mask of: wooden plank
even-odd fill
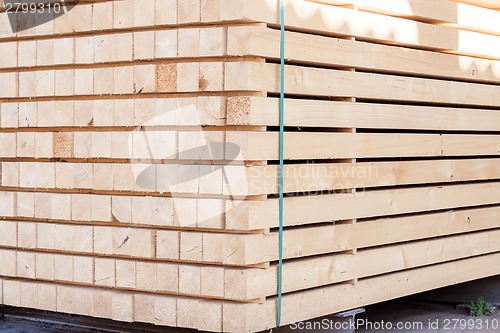
[[[390,223],[385,225],[385,220],[370,224],[362,223],[313,227],[308,229],[290,230],[285,230],[285,245],[284,258],[294,258],[333,252],[346,251],[354,248],[358,249],[368,247],[423,238],[428,237],[415,230],[415,226],[402,230],[403,226]],[[269,235],[230,235],[206,234],[203,238],[203,250],[204,260],[211,262],[221,262],[229,264],[254,264],[261,262],[277,260],[276,248],[278,243],[278,233],[273,233]],[[472,218],[459,212],[457,220],[461,222],[462,227],[469,228],[469,222]],[[450,217],[455,218],[452,212],[451,214],[436,215],[448,223]],[[398,228],[398,234],[390,236],[389,224]],[[459,230],[455,229],[447,229],[447,233],[438,231],[438,235],[454,234]],[[381,230],[369,233],[375,227]],[[421,223],[422,217],[416,217],[415,219]],[[259,250],[255,250],[255,244],[259,244]],[[399,221],[399,219],[391,220],[387,221]],[[375,234],[380,236],[374,239]],[[411,230],[412,235],[407,234]],[[488,209],[485,214],[489,214]],[[316,241],[311,242],[312,238]],[[428,232],[432,234],[433,230]]]
[[[462,159],[453,160],[394,162],[359,162],[354,165],[350,163],[316,164],[300,164],[286,165],[284,172],[286,188],[284,193],[297,192],[312,192],[326,190],[386,186],[500,179],[500,159]],[[1,162],[2,176],[1,186],[9,187],[59,189],[84,189],[112,191],[117,189],[109,179],[135,179],[135,164],[113,164],[114,167],[100,163],[79,163]],[[278,167],[273,165],[263,166],[240,166],[228,165],[219,167],[207,166],[207,171],[203,171],[199,183],[194,190],[173,186],[163,189],[166,193],[184,193],[238,196],[244,197],[249,195],[272,194],[278,192]],[[172,215],[172,201],[168,198],[158,198],[133,196],[132,201],[132,221],[139,224],[161,225],[167,223],[168,217]],[[137,181],[125,182],[118,188],[125,191],[136,192],[160,193],[155,184],[157,165],[149,165],[150,177],[141,176],[140,181],[144,186],[137,187]],[[213,202],[207,201],[207,210],[214,210]],[[74,204],[81,201],[80,196],[74,196]],[[74,182],[86,177],[89,182]],[[73,219],[80,220],[78,214],[74,214]],[[85,207],[86,211],[90,211],[90,207]]]
[[[343,251],[353,247],[361,248],[430,237],[433,237],[494,227],[494,217],[498,212],[498,208],[484,208],[420,216],[406,217],[348,225],[326,226],[310,229],[285,231],[287,241],[294,245],[288,245],[285,254],[286,259],[297,255],[303,256],[322,253],[326,251]],[[225,262],[231,264],[247,264],[275,259],[272,249],[276,247],[277,234],[265,235],[226,235],[209,233],[203,235],[203,260],[213,262]],[[131,238],[130,233],[123,233],[127,229],[115,229],[115,242],[110,238],[105,242],[105,235],[98,231],[94,232],[97,237],[95,241],[106,245],[107,250],[94,246],[96,253],[107,254],[122,254],[124,250],[113,250],[113,245],[116,249],[127,234]],[[189,249],[184,246],[184,250],[173,249],[173,252],[161,252],[161,258],[174,260],[178,259],[179,251],[184,252]],[[166,236],[165,241],[158,241],[163,247],[179,237],[178,232],[162,231]],[[72,238],[54,246],[58,249],[63,250],[75,249],[71,244]],[[303,248],[303,243],[309,236],[318,240],[313,247]],[[247,251],[252,245],[259,243],[259,251]],[[398,234],[387,232],[394,228],[399,230]],[[61,231],[60,235],[69,235],[70,229],[66,231]],[[424,221],[431,224],[425,228],[421,228]],[[470,188],[477,193],[481,192],[476,188]],[[95,230],[105,230],[101,227],[94,227]],[[166,233],[170,233],[175,238],[167,237]],[[458,230],[457,221],[462,221]],[[144,252],[141,256],[150,256]],[[337,242],[330,242],[334,237]],[[118,235],[118,231],[124,235]]]
[[[287,144],[285,148],[285,159],[289,160],[300,159],[325,159],[395,157],[453,156],[482,155],[498,155],[498,136],[494,135],[417,134],[355,133],[325,133],[303,132],[285,132],[285,139]],[[227,145],[236,145],[241,150],[241,154],[235,159],[242,160],[278,160],[278,133],[270,132],[238,132],[226,131]]]
[[[488,255],[420,268],[362,280],[355,285],[349,284],[334,285],[329,287],[314,289],[304,292],[284,296],[282,324],[287,324],[318,317],[351,309],[360,306],[364,306],[383,301],[445,286],[451,284],[464,282],[498,274],[499,270],[497,266],[492,264],[500,259],[500,254],[496,253]],[[262,304],[224,304],[224,330],[230,331],[249,332],[263,330],[275,327],[276,311],[276,299],[270,299]]]
[[[285,153],[285,159],[321,159],[395,157],[420,157],[477,156],[481,155],[490,156],[498,155],[498,136],[494,135],[460,134],[427,134],[339,133],[289,132],[284,134],[288,143]],[[271,132],[261,132],[225,131],[209,133],[214,137],[225,132],[226,138],[226,147],[237,147],[241,153],[236,157],[231,150],[226,151],[225,160],[277,160],[277,133]],[[101,153],[101,147],[95,149],[89,154],[76,149],[74,132],[60,132],[54,134],[47,143],[55,148],[52,157],[79,158],[110,158],[111,152],[121,145],[128,146],[128,137],[134,133],[130,132],[112,144],[109,141],[110,133],[102,132],[92,132],[92,141],[98,144],[108,142],[108,148],[106,153]],[[0,147],[0,152],[5,157],[16,157],[16,151],[7,143],[16,141],[16,133],[3,133],[5,145]],[[134,158],[133,151],[119,150],[112,157],[128,159]],[[21,152],[23,157],[34,157],[35,153],[33,149],[26,149]],[[213,160],[210,156],[199,153],[195,160]],[[19,141],[24,142],[22,138],[31,138],[32,132],[24,132]],[[180,155],[181,160],[193,160],[192,156]],[[141,147],[148,147],[148,141],[142,141]],[[165,133],[176,133],[169,131],[158,131]],[[317,144],[329,142],[327,146]]]
[[[336,5],[355,5],[357,9],[364,11],[399,17],[437,24],[444,22],[455,28],[480,32],[497,35],[500,35],[500,30],[496,28],[495,23],[499,16],[497,12],[463,3],[458,3],[446,0],[427,0],[423,1],[411,0],[403,2],[397,0],[383,1],[375,0],[377,1],[365,0],[358,1],[348,0],[311,0],[315,2]]]
[[[19,126],[18,118],[19,110],[19,104],[17,103],[0,103],[0,126],[3,128],[15,128]]]
[[[1,60],[0,61],[0,67],[4,68],[15,67],[17,66],[18,62],[18,44],[15,42],[5,42],[0,44],[0,48],[2,55],[3,55]]]
[[[400,19],[360,12],[354,12],[348,9],[308,2],[288,1],[285,11],[286,22],[287,28],[302,29],[310,31],[350,36],[394,43],[403,43],[407,45],[443,48],[453,47],[442,43],[436,43],[438,33],[428,31],[430,26],[422,23],[411,22]],[[221,18],[228,20],[245,20],[277,24],[277,9],[270,1],[264,0],[257,2],[252,2],[243,0],[235,2],[228,0],[220,1]],[[421,31],[423,35],[421,40],[417,41],[417,31]],[[393,34],[388,33],[397,25],[398,29],[394,29]],[[355,20],[357,24],[349,24]]]
[[[79,36],[90,33],[114,33],[124,29],[138,28],[159,27],[177,28],[179,24],[199,24],[201,19],[200,15],[200,1],[196,0],[188,2],[173,0],[156,1],[151,6],[143,0],[125,0],[118,3],[112,3],[108,1],[92,3],[81,3],[73,8],[68,15],[64,15],[44,25],[17,33],[12,33],[8,19],[1,23],[5,28],[0,38],[14,39],[23,36],[51,37],[60,36]],[[209,22],[222,23],[221,17],[212,17]],[[109,17],[115,17],[110,22]]]
[[[173,24],[177,24],[177,12],[176,8],[177,4],[177,0],[155,0],[155,25]]]
[[[152,226],[166,226],[187,227],[199,224],[199,228],[224,229],[224,209],[226,201],[222,199],[171,198],[167,197],[150,197],[130,196],[128,201],[132,201],[131,207],[121,207],[115,204],[113,215],[112,210],[111,196],[105,195],[43,193],[13,192],[1,191],[0,195],[4,197],[0,211],[0,216],[9,217],[14,216],[17,200],[17,209],[16,216],[30,218],[34,217],[43,219],[54,218],[57,211],[59,220],[72,221],[117,222],[131,224],[130,215],[130,209],[132,209],[132,224]],[[141,214],[145,209],[153,211],[149,214]],[[59,210],[53,211],[55,206]],[[196,209],[198,205],[200,209]]]
[[[205,125],[224,126],[226,122],[226,98],[221,96],[173,97],[164,96],[156,98],[147,97],[136,100],[131,98],[117,99],[82,100],[48,101],[31,102],[27,101],[16,103],[1,103],[2,113],[6,114],[2,117],[4,125],[0,122],[1,128],[52,127],[121,127],[125,125],[131,127],[144,126],[149,132],[153,126],[201,126]],[[65,115],[59,119],[48,115],[57,110]],[[110,123],[109,117],[116,118],[116,123]],[[37,116],[40,116],[41,123],[38,125]],[[108,71],[104,73],[104,77],[110,76]],[[19,115],[18,123],[14,118]],[[67,73],[64,71],[58,71],[57,73]],[[96,69],[96,73],[102,71]]]
[[[201,16],[200,9],[201,11],[200,4],[200,0],[177,0],[177,24],[193,23],[200,22],[201,19],[200,14]]]
[[[155,23],[155,11],[156,9],[154,5],[151,1],[143,0],[134,0],[133,3],[134,22],[134,26],[153,26]]]
[[[319,127],[393,129],[432,130],[445,131],[449,130],[458,131],[496,131],[500,129],[499,115],[494,110],[419,106],[345,102],[293,99],[285,99],[286,113],[285,126],[310,127]],[[278,126],[278,114],[279,100],[274,98],[254,97],[227,97],[227,125]],[[432,118],[432,123],[428,120]]]
[[[0,249],[0,256],[4,264],[0,270],[2,277],[19,278],[47,282],[54,281],[75,286],[99,287],[111,289],[146,292],[156,294],[168,293],[172,295],[183,296],[195,296],[199,298],[216,298],[220,300],[225,299],[224,292],[224,274],[228,268],[224,267],[191,265],[178,263],[150,262],[123,259],[105,258],[59,253],[51,253],[22,250]],[[158,288],[157,279],[164,279],[170,277],[160,273],[175,273],[178,277],[169,282],[168,288]],[[236,296],[228,300],[252,301]],[[241,275],[241,279],[247,276]]]
[[[455,14],[457,10],[457,5],[449,0],[426,1],[417,1],[411,0],[404,2],[391,0],[387,1],[364,1],[362,0],[357,2],[349,0],[308,0],[308,1],[332,5],[336,5],[354,9],[386,15],[405,18],[427,23],[448,22],[453,22],[456,18]],[[392,7],[387,6],[389,3]]]
[[[380,100],[424,102],[469,105],[494,106],[499,103],[493,95],[497,94],[498,86],[438,80],[365,73],[292,66],[285,66],[285,75],[289,83],[285,86],[285,93],[309,96],[320,96],[353,97]],[[279,66],[274,64],[246,62],[225,63],[225,89],[229,91],[265,91],[275,93],[279,92],[277,77],[279,72]],[[326,86],[324,82],[330,82]]]
[[[19,83],[20,73],[2,73],[2,78],[3,82],[5,82],[4,88],[0,93],[0,97],[3,98],[11,98],[18,97],[20,92],[19,87]]]
[[[302,225],[316,222],[335,221],[398,214],[422,212],[429,212],[434,210],[453,209],[461,207],[470,207],[481,205],[494,204],[498,202],[495,192],[500,184],[497,183],[484,183],[486,184],[450,185],[439,187],[431,187],[396,189],[381,191],[369,191],[352,194],[339,194],[285,198],[285,226]],[[256,230],[277,227],[276,222],[278,200],[269,199],[263,202],[239,202],[235,201],[228,204],[226,216],[226,228],[241,230]],[[470,196],[471,191],[477,191],[477,196]],[[233,209],[230,205],[237,205]],[[335,210],[330,209],[335,206]]]
[[[173,71],[170,75],[174,75],[173,81],[166,86],[161,84],[162,75],[165,75],[165,65],[156,65],[156,70],[154,75],[152,70],[149,77],[158,80],[158,89],[148,88],[146,92],[186,92],[219,91],[223,90],[222,80],[223,76],[223,64],[220,62],[204,63],[200,68],[200,63],[179,63],[167,66]],[[44,70],[46,71],[24,72],[19,73],[19,97],[45,97],[54,96],[55,88],[55,76],[60,77],[68,74],[68,70]],[[95,95],[103,91],[94,91],[94,80],[101,79],[102,69],[85,68],[87,69],[74,69],[74,95]],[[134,68],[138,67],[137,71],[145,66],[126,66],[114,67],[113,72],[113,94],[134,94]],[[17,97],[17,82],[12,82],[13,88],[3,91],[1,97]],[[2,72],[0,77],[7,82],[15,80],[18,73]],[[177,75],[186,78],[182,80],[177,80]],[[200,79],[203,83],[200,86]]]
[[[58,34],[62,34],[70,32],[82,32],[89,31],[92,27],[92,15],[93,5],[85,5],[83,6],[77,6],[70,11],[59,17],[53,21],[54,25],[54,33]],[[43,33],[47,35],[47,32]]]
[[[464,79],[473,81],[498,82],[500,78],[500,63],[494,60],[480,59],[465,56],[449,55],[428,51],[341,39],[310,34],[291,32],[285,32],[286,44],[285,55],[288,60],[318,66],[347,66],[367,70],[375,70],[392,73],[455,79]],[[239,56],[261,56],[274,59],[279,59],[279,44],[280,36],[279,31],[263,27],[251,26],[228,27],[228,55]],[[367,59],[366,54],[372,55]]]
[[[367,13],[359,13],[354,16],[345,14],[350,11],[343,8],[334,8],[330,11],[327,6],[316,4],[305,4],[308,11],[313,11],[318,10],[323,11],[327,10],[326,15],[332,16],[334,12],[341,17],[346,17],[350,20],[355,20],[358,14],[363,16],[361,21],[366,22],[367,26],[375,25],[378,29],[374,29],[359,27],[358,34],[365,35],[368,39],[376,37],[380,38],[386,42],[406,42],[411,45],[420,43],[419,39],[422,40],[422,45],[429,45],[426,47],[437,47],[443,49],[452,49],[457,47],[457,43],[452,42],[455,29],[443,27],[438,27],[426,24],[413,22],[405,22],[405,20]],[[95,31],[88,25],[91,20],[88,16],[92,16],[92,12],[96,13],[109,11],[109,4],[103,3],[96,3],[93,10],[85,7],[92,7],[83,5],[75,7],[71,12],[71,15],[64,15],[60,22],[56,19],[56,29],[61,33],[71,33],[74,31]],[[213,22],[221,22],[221,16],[215,13],[221,12],[222,15],[229,16],[225,19],[234,19],[243,20],[244,18],[232,15],[226,7],[232,7],[225,3],[219,3],[223,8],[219,11],[213,8],[208,8],[206,5],[200,16],[212,18]],[[352,35],[357,31],[352,27],[360,25],[352,25],[348,28],[344,27],[331,27],[331,22],[327,26],[322,28],[327,32],[330,30],[337,34]],[[194,4],[198,11],[179,9],[181,13],[188,13],[194,17],[187,16],[186,21],[200,22],[199,9],[200,5],[198,0]],[[275,23],[276,17],[272,15],[268,16],[258,13],[259,18],[253,18],[253,20],[258,21],[266,20]],[[459,45],[463,50],[457,49],[456,52],[478,52],[477,48],[469,48],[465,42]],[[487,46],[494,43],[483,43],[484,53],[490,54],[491,57],[495,57],[494,48]],[[391,24],[396,26],[394,36],[381,29],[381,24],[390,28]],[[117,13],[120,12],[119,6],[129,7],[133,7],[132,2],[128,1],[115,5]],[[123,19],[125,25],[129,26],[134,23],[132,18]],[[135,26],[148,26],[144,20],[137,20]],[[450,45],[435,45],[437,41],[442,42],[447,40]],[[292,13],[286,17],[293,17],[292,21],[297,20],[297,13]],[[168,8],[167,12],[178,12],[172,9],[172,5],[164,4]],[[482,37],[474,33],[469,40]],[[102,28],[110,28],[97,24],[93,29]],[[190,4],[182,2],[183,8],[189,8]],[[317,22],[313,22],[312,29],[317,28],[313,25],[320,25],[323,23]],[[136,6],[136,11],[144,11],[143,7]],[[300,6],[300,3],[290,4],[289,8],[293,8],[293,6]],[[130,12],[130,16],[134,16],[133,10],[124,11],[124,13]],[[266,4],[262,3],[260,7],[256,4],[255,8],[263,8]],[[72,21],[77,22],[76,27],[71,26]],[[413,33],[403,33],[405,28]],[[337,10],[345,10],[341,14],[337,13]],[[424,35],[413,38],[412,35]],[[443,38],[437,38],[436,35],[442,35]],[[332,20],[340,22],[345,20],[345,18],[341,20]],[[164,22],[172,22],[169,18]],[[150,11],[153,7],[146,7]],[[300,13],[299,7],[295,9]],[[440,33],[435,32],[436,28]],[[260,0],[264,2],[270,0]],[[163,20],[156,18],[160,22]],[[391,21],[389,25],[387,19]],[[352,29],[354,31],[345,31]],[[181,21],[185,19],[181,17]],[[150,23],[151,20],[146,20]],[[365,17],[362,15],[369,15]]]
[[[248,46],[246,27],[226,37],[226,28],[209,23],[252,23],[255,17],[270,17],[266,10],[248,18],[232,14],[259,3],[275,6],[270,0],[196,1],[157,1],[149,7],[141,0],[102,6],[115,18],[95,13],[99,7],[88,6],[83,12],[9,39],[9,43],[23,43],[21,59],[35,51],[35,60],[17,62],[23,68],[20,73],[1,72],[3,82],[13,81],[23,88],[0,93],[3,99],[23,97],[0,106],[0,156],[4,157],[1,167],[0,215],[20,221],[0,221],[0,242],[32,250],[15,253],[16,275],[28,279],[59,280],[57,284],[28,283],[8,286],[7,297],[10,303],[115,319],[220,331],[260,328],[252,323],[269,315],[259,310],[275,301],[261,299],[275,294],[275,267],[259,271],[230,268],[221,265],[258,265],[276,260],[277,235],[273,229],[276,218],[276,199],[245,196],[276,193],[276,166],[247,162],[276,159],[276,132],[255,132],[276,124],[277,99],[229,98],[229,112],[226,116],[226,95],[277,92],[275,64],[223,64],[236,59],[212,59],[224,55],[227,37],[235,47],[234,55],[276,59],[276,33],[270,29],[250,31]],[[458,44],[455,28],[441,27],[389,18],[383,27],[381,16],[353,14],[345,22],[327,23],[348,11],[336,10],[321,23],[323,13],[289,24],[294,63],[331,69],[287,66],[291,95],[383,100],[388,105],[288,99],[287,127],[319,127],[321,132],[287,132],[287,158],[298,160],[385,157],[437,157],[441,159],[350,164],[287,165],[289,192],[304,191],[304,185],[326,190],[498,179],[498,159],[497,120],[499,70],[495,61],[351,41],[337,43],[336,37],[355,31],[365,40],[450,52],[467,52],[473,43]],[[286,293],[359,278],[362,286],[366,277],[499,250],[498,231],[464,234],[498,227],[498,181],[454,185],[426,186],[286,198],[286,227],[320,223],[310,227],[286,229],[286,258],[303,258],[302,262],[286,261],[286,267],[295,271]],[[333,133],[344,128],[445,131],[454,133]],[[200,158],[188,150],[207,143],[224,143],[223,148]],[[489,85],[367,73],[363,70],[405,75],[496,83]],[[286,295],[286,302],[298,302],[299,294],[307,300],[335,286]],[[301,55],[300,47],[330,42],[335,46]],[[365,65],[353,53],[375,52],[380,57]],[[238,301],[259,298],[264,305],[228,304],[232,292]],[[443,104],[448,107],[399,106],[393,102]],[[357,255],[336,254],[331,257],[304,258],[360,248]],[[482,49],[471,53],[496,52],[496,44],[484,40]],[[384,254],[394,259],[381,266],[371,264]],[[158,164],[160,160],[178,160],[189,167]],[[440,236],[447,237],[396,246],[391,244]],[[204,164],[235,160],[235,164],[220,168]],[[144,62],[156,58],[185,57],[179,61]],[[369,170],[375,164],[379,176],[352,174]],[[359,218],[370,219],[351,225],[333,222]],[[314,174],[296,178],[293,174],[305,167]],[[354,306],[348,299],[326,308]],[[348,25],[365,16],[367,23],[353,28]],[[329,276],[329,269],[335,265],[344,274]],[[144,182],[137,182],[138,173],[150,171]],[[394,27],[406,27],[407,36],[398,35]],[[369,299],[389,297],[385,289]],[[322,57],[321,52],[339,55],[333,60]],[[298,33],[293,30],[329,35],[322,37]],[[339,178],[323,174],[333,171],[343,172]],[[12,256],[5,255],[10,264],[4,269],[12,272]],[[59,162],[40,162],[37,158],[55,159]],[[361,72],[346,72],[343,67],[356,68]],[[270,28],[277,27],[276,17],[271,18]],[[54,55],[55,45],[66,53]],[[464,38],[481,36],[468,31]],[[189,174],[199,175],[197,180],[186,179]],[[442,159],[467,155],[469,159]],[[44,97],[29,103],[27,97]],[[100,28],[95,40],[90,32]],[[238,158],[230,153],[238,146]],[[196,57],[211,57],[203,60],[187,60]],[[317,314],[311,308],[304,316]],[[286,3],[292,10],[296,0]],[[80,294],[79,304],[71,301]],[[391,215],[421,213],[410,216]]]
[[[470,42],[473,38],[457,43],[457,30],[449,28],[382,15],[358,11],[353,11],[349,9],[304,1],[291,0],[287,2],[285,13],[287,29],[327,35],[351,36],[361,40],[375,41],[386,44],[393,44],[427,49],[455,51],[459,54],[472,52],[477,56],[488,57],[498,59],[498,51],[495,51],[496,46],[483,45],[484,47],[473,50]],[[245,20],[253,22],[264,22],[274,25],[278,25],[278,8],[269,0],[261,0],[257,2],[249,0],[242,0],[235,2],[231,0],[222,0],[220,4],[221,17],[226,20]],[[467,36],[473,36],[477,39],[495,39],[499,36],[483,35],[471,32],[463,31]],[[496,41],[493,45],[499,45]]]
[[[17,276],[17,256],[16,251],[12,250],[2,250],[0,256],[2,260],[3,265],[0,269],[0,274],[3,276]]]
[[[16,137],[15,133],[0,133],[0,156],[7,157],[16,157]]]
[[[0,194],[0,199],[2,200],[0,204],[0,214],[7,217],[11,217],[15,215],[16,205],[15,206],[16,197],[15,193],[1,191]],[[10,228],[8,230],[12,231]]]
[[[213,56],[225,56],[225,27],[205,28],[185,28],[138,32],[134,33],[134,40],[135,54],[134,59],[142,59],[188,57]],[[116,52],[116,54],[110,51],[110,46],[117,44],[119,40],[131,34],[123,33],[95,36],[96,50],[100,51],[98,59],[103,62],[110,62],[129,59],[120,59],[121,53]],[[88,37],[75,37],[76,41],[87,38]],[[90,58],[88,63],[94,63]]]
[[[488,238],[492,235],[500,232],[496,230],[421,241],[357,251],[356,255],[346,254],[330,255],[322,257],[289,262],[285,262],[283,267],[284,287],[284,292],[291,292],[349,280],[404,270],[436,263],[465,258],[498,251],[498,244]],[[264,295],[269,296],[275,295],[277,290],[276,276],[278,268],[274,265],[267,269],[227,269],[225,273],[225,294],[227,298],[248,299],[256,299]],[[468,244],[476,244],[483,248],[478,249]]]
[[[113,20],[108,19],[113,16],[113,2],[102,2],[104,3],[94,4],[92,12],[92,29],[97,31],[111,29],[113,26]],[[78,8],[73,8],[74,10]]]
[[[381,248],[362,250],[356,256],[341,254],[331,257],[302,260],[298,262],[289,262],[284,265],[286,283],[284,284],[287,292],[318,286],[318,281],[323,285],[344,281],[356,277],[365,277],[405,269],[497,251],[498,245],[495,239],[499,237],[499,230],[460,235],[458,236],[434,239]],[[226,298],[232,299],[248,300],[266,295],[273,295],[276,291],[276,267],[267,270],[251,269],[244,270],[227,268],[225,273],[226,279]],[[449,220],[446,225],[435,225],[429,233],[436,231],[440,228],[453,226],[457,221]],[[17,277],[15,269],[6,271],[3,275],[13,277]],[[1,250],[0,255],[9,255],[16,252],[9,250]],[[145,291],[155,291],[156,285],[149,288],[136,288]],[[411,228],[415,230],[422,221],[416,221]],[[463,244],[479,244],[479,247],[471,248]],[[380,265],[379,257],[385,257],[384,265]],[[186,269],[196,269],[195,266],[182,265]],[[211,293],[202,293],[200,295],[209,296],[218,296]],[[216,282],[207,277],[206,283]],[[56,258],[68,256],[55,254]],[[74,261],[83,257],[73,256]],[[441,231],[437,235],[445,235],[445,231]],[[342,271],[332,275],[331,273],[341,269]],[[425,257],[420,256],[423,252],[427,253]],[[139,270],[140,262],[136,262]],[[484,209],[479,214],[485,214]],[[15,257],[9,262],[15,262]],[[148,276],[149,280],[155,276]],[[217,268],[206,267],[212,270]],[[200,273],[198,267],[198,280]],[[185,278],[183,283],[188,283]],[[377,261],[377,265],[371,264]],[[167,264],[172,267],[176,265]],[[68,283],[74,281],[69,279]],[[43,279],[43,274],[39,277]]]
[[[8,233],[5,234],[5,238],[0,245],[23,247],[27,249],[42,249],[52,251],[62,251],[70,253],[95,253],[107,255],[127,256],[136,257],[151,258],[155,257],[154,242],[155,235],[155,230],[145,229],[112,227],[112,228],[97,226],[81,226],[77,224],[69,224],[33,222],[19,222],[19,226],[15,227],[11,222],[2,222],[2,226]],[[20,238],[16,240],[17,236],[13,238],[13,231],[19,229]],[[74,235],[85,235],[77,239]],[[112,231],[112,236],[107,232]]]
[[[499,260],[499,253],[487,255],[420,268],[362,280],[356,285],[344,284],[330,286],[311,290],[295,294],[285,295],[283,300],[284,310],[284,320],[287,324],[298,320],[303,320],[349,309],[356,306],[359,297],[347,297],[354,295],[363,296],[363,305],[379,302],[395,296],[402,296],[443,286],[453,281],[457,283],[488,276],[498,274],[498,267],[490,263]],[[210,329],[216,331],[212,325],[219,320],[223,320],[223,327],[216,330],[231,331],[256,331],[273,327],[275,323],[275,299],[269,299],[263,304],[246,304],[215,301],[209,303],[222,305],[222,311],[217,311],[221,316],[208,322],[194,320],[189,317],[181,319],[177,324],[181,326],[189,326],[194,325],[200,329]],[[92,290],[94,302],[93,315],[99,317],[112,315],[116,319],[124,320],[131,319],[134,312],[134,304],[144,304],[140,302],[134,302],[137,294],[118,291],[98,291],[92,288],[76,287],[69,287],[59,284],[55,284],[62,294],[67,295],[80,292],[84,290]],[[172,318],[175,313],[185,315],[186,311],[178,311],[185,309],[195,309],[197,314],[204,318],[210,318],[206,312],[214,312],[214,308],[206,303],[195,299],[191,301],[184,298],[177,298],[177,303],[182,300],[181,305],[175,306],[175,299],[170,296],[156,296],[167,301],[172,299],[174,306],[164,306],[163,309],[172,309],[168,316]],[[13,305],[19,304],[22,297],[22,290],[30,290],[23,287],[27,282],[15,282],[11,280],[3,279],[4,304]],[[58,302],[57,312],[71,312],[74,308],[63,306],[67,302]],[[122,305],[118,308],[110,307],[104,312],[103,304],[113,304],[118,305],[118,301]],[[391,285],[393,293],[387,294],[386,285]],[[309,307],[304,312],[304,304],[313,304],[318,305]],[[55,285],[46,283],[38,283],[38,285]],[[375,294],[372,290],[379,290]],[[333,299],[330,295],[337,295]],[[104,296],[109,297],[106,302]],[[169,326],[174,324],[171,320]]]

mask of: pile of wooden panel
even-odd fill
[[[0,14],[0,277],[0,300],[6,305],[212,331],[258,331],[275,326],[277,313],[278,203],[279,46],[280,42],[278,0],[148,0],[92,1],[81,1],[63,16],[13,34],[5,9]],[[286,43],[285,166],[283,297],[283,325],[464,281],[500,274],[500,16],[499,11],[446,0],[322,0],[314,1],[285,0]]]

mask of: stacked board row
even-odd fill
[[[279,246],[279,128],[280,56],[279,5],[277,0],[148,0],[88,1],[65,8],[66,13],[45,22],[37,16],[8,14],[6,0],[0,15],[0,234],[0,300],[6,305],[218,332],[255,332],[276,326]],[[296,322],[464,281],[500,274],[500,156],[500,31],[496,26],[500,11],[447,0],[408,1],[290,0],[285,1],[285,137],[282,325]],[[50,9],[57,1],[45,1]]]

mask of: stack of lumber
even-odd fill
[[[279,110],[279,9],[277,0],[147,0],[85,1],[56,19],[13,33],[4,9],[0,15],[0,296],[1,304],[113,319],[211,331],[253,332],[276,326],[277,310]],[[286,43],[284,217],[282,325],[500,273],[500,12],[479,6],[489,1],[407,0],[285,0]]]

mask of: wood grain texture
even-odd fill
[[[2,304],[125,321],[218,332],[255,332],[274,327],[276,315],[278,240],[278,209],[279,41],[278,7],[275,0],[144,0],[100,1],[84,0],[66,14],[45,23],[34,16],[35,27],[12,34],[6,15],[0,15],[0,258],[0,300]],[[498,274],[500,193],[500,72],[498,11],[456,1],[428,0],[353,1],[349,0],[286,0],[285,5],[285,65],[284,266],[283,323],[291,323],[468,280]]]
[[[169,193],[180,194],[218,195],[247,197],[246,196],[278,193],[278,168],[274,166],[251,166],[237,165],[215,166],[211,165],[197,166],[178,164],[165,165],[147,164],[62,163],[40,162],[0,162],[3,172],[0,181],[0,185],[7,188],[17,187],[28,189],[114,191],[135,192],[136,195]],[[300,193],[355,188],[366,188],[382,186],[408,185],[500,179],[500,159],[468,159],[450,160],[394,162],[323,163],[286,165],[284,170],[285,182],[285,193],[302,192]],[[137,206],[137,214],[133,221],[145,221],[151,218],[148,212],[151,205],[156,208],[163,206],[162,201],[168,202],[167,198],[133,197],[133,204]],[[160,179],[166,170],[176,173],[178,177],[169,184],[167,180]],[[194,181],[199,177],[194,186],[178,186],[185,181],[182,175],[195,177]]]
[[[455,108],[431,106],[394,105],[388,104],[340,102],[319,100],[295,99],[285,99],[285,105],[287,112],[285,120],[285,126],[295,126],[303,128],[316,127],[382,129],[445,131],[498,131],[500,127],[498,119],[499,115],[495,110],[481,109]],[[277,126],[279,101],[275,98],[249,97],[240,96],[227,98],[227,125]],[[432,118],[432,122],[427,121]]]
[[[460,207],[473,207],[477,205],[492,204],[498,202],[494,197],[498,183],[493,183],[414,188],[392,189],[384,191],[369,191],[352,194],[336,194],[315,196],[293,197],[285,199],[285,207],[286,211],[284,223],[286,226],[301,225],[308,221],[307,223],[345,220],[355,218],[362,218],[386,215],[434,211],[432,210],[452,209]],[[246,228],[249,230],[276,227],[276,221],[278,200],[271,199],[264,202],[245,202],[238,205],[227,215],[228,225],[233,225],[238,231]],[[471,191],[477,191],[478,197],[470,196]],[[314,207],[313,211],[309,209],[304,210],[304,207]],[[329,207],[337,207],[332,211]],[[485,196],[479,199],[479,195]]]
[[[309,97],[314,96],[352,97],[377,100],[440,103],[466,105],[494,106],[498,105],[495,95],[498,89],[496,85],[471,84],[453,81],[436,80],[358,72],[342,71],[316,68],[293,66],[286,66],[284,75],[289,79],[285,89],[286,94],[304,95]],[[225,63],[225,90],[232,91],[265,91],[273,93],[279,93],[278,81],[279,66],[274,64],[243,62]]]
[[[326,6],[322,4],[306,1],[289,0],[285,9],[286,27],[295,30],[341,36],[352,36],[356,39],[374,41],[386,44],[409,46],[425,49],[430,49],[442,51],[451,51],[461,54],[468,54],[473,53],[475,56],[498,59],[498,53],[497,46],[484,45],[473,49],[472,44],[479,39],[490,40],[498,39],[498,36],[488,35],[467,31],[461,31],[462,37],[458,37],[455,29],[383,15],[353,10],[335,6]],[[247,0],[241,0],[237,2],[230,0],[223,0],[220,4],[223,18],[227,20],[246,20],[252,22],[264,22],[275,25],[279,25],[278,18],[278,9],[271,0],[262,0],[258,2]],[[461,39],[461,43],[457,43],[457,39]]]
[[[370,12],[409,19],[436,24],[445,24],[460,29],[488,33],[486,34],[500,35],[500,31],[495,26],[494,21],[499,18],[499,13],[476,6],[480,5],[484,5],[498,9],[498,4],[494,0],[490,3],[471,0],[467,1],[432,0],[420,1],[411,0],[405,3],[397,0],[383,1],[372,1],[330,0],[312,0],[315,2],[336,5],[353,5],[360,10]]]
[[[286,58],[290,61],[321,67],[345,66],[366,70],[382,71],[392,73],[455,79],[490,82],[498,82],[500,78],[500,68],[498,60],[481,59],[465,56],[446,54],[423,50],[418,50],[387,45],[342,39],[311,34],[294,32],[286,32]],[[262,27],[250,26],[228,27],[228,55],[241,56],[247,55],[262,56],[279,60],[279,42],[280,36],[277,30]],[[370,54],[369,59],[364,55]]]

